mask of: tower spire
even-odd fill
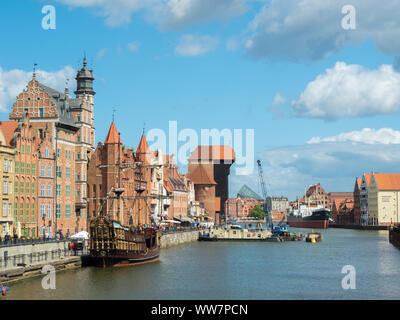
[[[83,65],[86,69],[87,64],[86,53],[86,51],[84,51],[84,57],[83,61]]]
[[[32,78],[35,79],[36,79],[36,71],[37,63],[34,63],[33,72]]]

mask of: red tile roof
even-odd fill
[[[14,138],[14,134],[15,132],[18,128],[18,121],[0,121],[0,128],[2,131],[4,135],[6,140],[6,144],[9,146],[11,146]]]
[[[198,146],[195,151],[193,151],[189,158],[189,160],[213,160],[226,161],[230,161],[234,162],[235,160],[235,154],[233,149],[229,146]]]
[[[379,190],[400,190],[400,174],[385,174],[375,173],[373,174],[377,183]]]
[[[203,165],[198,165],[193,172],[189,175],[189,179],[195,184],[211,185],[215,185],[217,184],[214,179],[209,176],[206,171],[202,166]]]
[[[136,154],[143,154],[150,153],[149,146],[147,142],[145,135],[142,135],[138,147],[136,151]]]
[[[105,141],[104,144],[115,144],[119,143],[122,144],[118,131],[114,122],[113,121],[110,127]]]

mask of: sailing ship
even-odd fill
[[[161,233],[156,223],[152,220],[151,225],[138,226],[134,226],[132,218],[129,222],[128,226],[121,224],[122,216],[120,206],[121,201],[128,200],[152,199],[171,198],[167,196],[157,195],[142,195],[146,188],[142,184],[142,179],[135,187],[136,195],[124,196],[125,189],[121,187],[121,171],[125,171],[131,169],[135,170],[135,175],[143,177],[142,172],[143,169],[153,169],[163,167],[162,165],[145,165],[140,160],[133,163],[121,163],[120,150],[118,140],[118,163],[105,166],[113,166],[117,168],[117,185],[108,192],[106,197],[101,199],[101,206],[98,215],[90,220],[89,227],[90,242],[89,246],[90,252],[90,265],[106,267],[112,266],[116,267],[133,265],[158,261],[160,253],[160,245]],[[107,210],[103,211],[104,205],[116,208],[116,214],[107,214]],[[139,207],[130,208],[130,212],[137,210],[136,214],[140,214],[140,204]]]

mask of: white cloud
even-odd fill
[[[0,68],[0,112],[9,112],[9,105],[15,101],[17,95],[25,88],[27,84],[32,78],[32,72],[16,69],[7,71]],[[71,66],[66,66],[63,68],[54,72],[49,72],[42,70],[36,70],[36,79],[43,84],[58,90],[63,91],[65,87],[66,78],[71,80],[75,78],[76,72]],[[76,85],[70,81],[70,91],[74,90]]]
[[[248,28],[250,41],[247,46],[248,52],[251,56],[257,58],[268,57],[293,60],[306,59],[321,59],[329,54],[338,52],[347,46],[362,43],[368,39],[372,40],[379,50],[387,54],[400,54],[400,42],[396,41],[400,36],[400,21],[397,16],[400,11],[400,1],[386,1],[384,5],[379,5],[375,0],[352,0],[350,4],[348,0],[304,0],[300,1],[294,0],[272,0],[267,2],[260,11],[250,23]],[[345,16],[342,12],[342,7],[349,4],[353,5],[356,10],[356,30],[343,30],[342,25],[342,20]]]
[[[60,2],[73,7],[91,8],[96,14],[104,16],[106,24],[112,26],[117,26],[131,22],[131,16],[138,12],[142,12],[147,20],[158,25],[162,29],[180,29],[191,25],[214,20],[226,20],[244,14],[247,10],[246,0],[143,0],[115,0],[111,1],[107,0],[57,0]]]
[[[304,91],[298,100],[292,101],[293,114],[297,117],[302,117],[319,118],[329,120],[334,120],[346,117],[363,117],[372,116],[378,114],[392,114],[399,111],[400,103],[400,74],[395,71],[392,66],[387,65],[383,65],[378,69],[374,70],[370,70],[358,65],[348,65],[343,62],[339,62],[331,69],[327,69],[325,73],[318,75],[316,79],[309,83]]]
[[[366,136],[361,138],[352,132],[340,134],[335,137],[324,139],[314,139],[312,143],[308,143],[296,146],[281,147],[264,151],[256,157],[262,161],[268,192],[273,195],[284,195],[294,200],[298,196],[302,196],[305,187],[320,182],[327,192],[336,192],[340,191],[349,192],[353,191],[355,178],[367,172],[398,173],[400,166],[400,132],[389,128],[379,130],[369,129],[363,129],[359,133],[367,132]],[[257,191],[259,181],[256,167],[250,176],[239,176],[231,175],[231,195],[235,194],[244,183],[248,184],[253,190]]]
[[[400,144],[400,131],[394,130],[391,128],[382,128],[378,130],[369,128],[365,128],[359,131],[353,131],[345,133],[342,133],[336,136],[324,138],[318,137],[314,137],[307,142],[311,144],[326,142],[353,142],[369,144]]]
[[[274,98],[273,103],[273,105],[278,105],[282,104],[286,101],[285,97],[284,97],[279,93],[277,93]]]
[[[141,43],[137,41],[133,41],[135,42],[131,42],[127,44],[128,49],[132,52],[134,52],[138,51],[141,45]]]
[[[176,54],[182,56],[196,56],[203,55],[215,49],[220,41],[217,38],[206,35],[202,36],[198,35],[191,35],[183,35],[180,39],[179,44],[176,46],[175,51]]]
[[[107,48],[102,48],[104,49],[99,50],[96,55],[96,60],[99,60],[97,61],[101,60],[108,50]]]

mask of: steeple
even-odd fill
[[[77,80],[77,89],[75,92],[76,96],[87,94],[91,95],[95,95],[95,93],[93,90],[93,79],[94,81],[93,73],[91,69],[87,69],[87,67],[86,52],[84,55],[83,62],[83,66],[77,73],[77,75],[75,79]]]
[[[104,144],[122,144],[118,131],[114,122],[112,122]]]

